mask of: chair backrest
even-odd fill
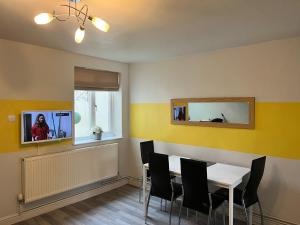
[[[210,206],[209,194],[208,190],[207,171],[207,163],[205,162],[194,160],[189,159],[181,158],[181,172],[183,189],[184,191],[183,206],[196,210],[201,209],[202,205]]]
[[[151,181],[151,195],[153,195],[164,199],[171,200],[172,191],[169,167],[168,155],[156,153],[151,153],[149,156],[149,166]]]
[[[141,142],[140,145],[141,155],[142,163],[144,164],[149,163],[149,154],[154,153],[154,145],[153,140],[151,140],[149,141]]]
[[[250,205],[255,203],[258,199],[257,195],[257,191],[261,180],[263,176],[265,166],[266,156],[259,158],[252,161],[250,176],[247,184],[245,188],[244,197],[243,195],[246,205]]]

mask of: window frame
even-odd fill
[[[102,139],[100,140],[95,140],[92,134],[88,136],[82,137],[76,137],[76,128],[75,123],[73,123],[74,135],[74,144],[76,145],[81,144],[85,144],[102,141],[111,140],[116,139],[116,135],[113,130],[113,123],[114,103],[114,94],[112,91],[100,90],[78,90],[74,89],[74,93],[73,97],[74,101],[73,108],[75,114],[75,107],[76,103],[75,98],[75,92],[78,91],[84,91],[91,92],[91,102],[90,106],[91,112],[91,116],[90,127],[95,127],[96,125],[96,112],[97,108],[96,103],[96,92],[107,92],[108,94],[108,108],[107,106],[108,112],[108,131],[103,132],[102,135]]]

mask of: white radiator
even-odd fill
[[[89,184],[108,178],[113,177],[118,175],[118,144],[110,144],[108,145],[104,145],[79,149],[66,152],[51,154],[39,156],[24,158],[22,162],[23,176],[23,190],[25,203],[31,202],[43,198]]]

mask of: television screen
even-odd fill
[[[28,111],[26,112],[22,112],[22,123],[21,121],[22,129],[21,141],[23,145],[24,144],[35,142],[42,142],[51,141],[55,140],[62,139],[72,138],[72,111]]]

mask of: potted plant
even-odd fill
[[[101,140],[102,133],[103,131],[101,127],[97,126],[95,128],[94,126],[93,132],[94,138],[97,140]]]

